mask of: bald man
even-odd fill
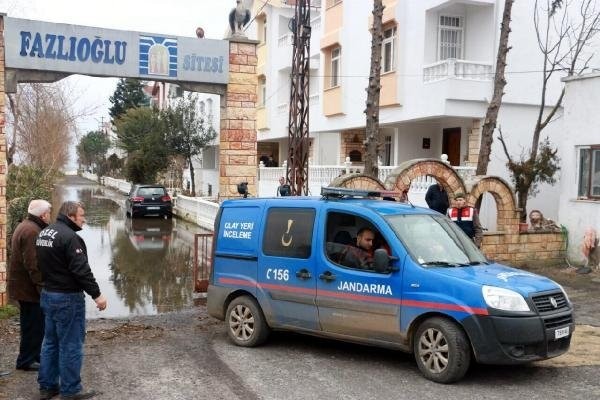
[[[40,295],[42,288],[42,277],[38,266],[35,243],[38,235],[50,222],[51,204],[45,200],[37,199],[29,202],[27,218],[17,226],[12,236],[10,261],[8,275],[8,290],[9,298],[19,303],[20,309],[20,348],[16,363],[16,369],[28,371],[35,371],[39,369],[40,354],[44,331],[44,319],[40,305]]]

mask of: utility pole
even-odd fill
[[[308,195],[308,173],[309,135],[309,70],[311,29],[310,22],[310,0],[297,0],[295,6],[295,17],[290,22],[289,27],[293,33],[293,53],[291,77],[291,86],[289,112],[289,127],[288,134],[289,144],[286,177],[290,185],[293,195]]]

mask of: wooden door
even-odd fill
[[[448,160],[452,166],[460,166],[460,152],[461,130],[460,126],[457,128],[449,128],[443,129],[443,136],[442,153],[447,154],[448,156]]]

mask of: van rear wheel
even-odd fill
[[[461,328],[451,321],[441,318],[432,318],[423,322],[416,331],[413,343],[416,362],[420,370],[426,378],[439,383],[450,383],[460,380],[465,374],[469,367],[471,360],[469,341]]]
[[[241,296],[232,300],[227,309],[228,334],[231,340],[238,346],[249,347],[257,346],[265,342],[270,332],[270,330],[260,307],[254,299],[248,296]]]

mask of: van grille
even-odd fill
[[[568,314],[570,315],[565,315],[558,317],[546,319],[544,320],[544,324],[546,329],[551,329],[570,324],[573,322],[572,315]]]
[[[568,309],[568,303],[563,293],[561,292],[556,292],[532,297],[532,299],[538,312],[541,313],[554,312],[565,309]]]

